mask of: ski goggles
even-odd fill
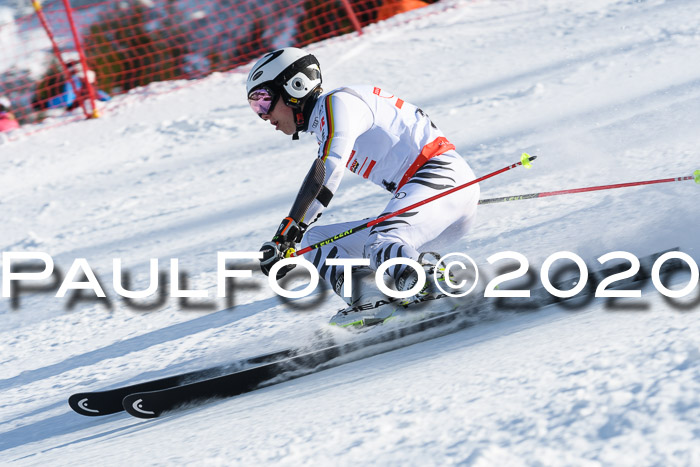
[[[253,111],[261,117],[270,113],[274,107],[278,96],[268,88],[263,87],[251,91],[248,97],[249,104]]]

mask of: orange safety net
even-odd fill
[[[431,2],[399,0],[196,0],[143,0],[71,1],[72,13],[89,71],[82,70],[63,1],[54,0],[41,5],[40,11],[60,53],[60,61],[37,13],[30,13],[0,26],[0,96],[11,103],[10,110],[20,123],[38,122],[49,116],[65,115],[84,105],[88,87],[92,85],[97,97],[103,99],[157,81],[201,78],[213,72],[228,70],[250,62],[269,50],[290,46],[301,47],[323,39],[354,32],[357,24],[361,27],[399,13],[423,6]]]

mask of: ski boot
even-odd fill
[[[397,299],[385,296],[376,286],[374,271],[367,267],[359,267],[354,270],[352,276],[353,289],[351,297],[343,297],[342,293],[343,287],[343,276],[338,280],[334,287],[335,292],[345,300],[348,306],[331,318],[329,324],[336,326],[361,328],[381,324],[395,317]]]
[[[398,304],[405,307],[414,304],[430,300],[445,294],[440,289],[436,281],[440,283],[442,288],[446,290],[445,279],[445,268],[440,266],[437,270],[437,274],[435,274],[436,266],[441,257],[440,254],[433,252],[424,252],[419,255],[418,262],[424,269],[426,278],[425,285],[418,293],[411,297],[401,300]],[[410,268],[396,281],[396,286],[397,290],[402,291],[408,290],[415,286],[418,279],[418,273],[414,270]],[[428,261],[425,257],[429,255],[434,257],[434,261]],[[454,281],[454,276],[450,273],[450,279]]]

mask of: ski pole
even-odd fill
[[[620,188],[644,185],[693,180],[700,185],[700,168],[690,176],[635,182],[580,188],[546,192],[533,193],[518,195],[491,198],[479,200],[479,205],[493,204],[502,202],[554,196],[568,194],[597,191]]]
[[[520,161],[456,187],[391,213],[385,215],[352,228],[315,244],[306,247],[298,251],[291,251],[285,256],[290,257],[300,256],[313,250],[319,248],[380,223],[396,216],[465,188],[502,173],[517,167],[521,165],[527,168],[531,168],[531,162],[535,160],[537,156],[530,156],[529,154],[523,153]]]

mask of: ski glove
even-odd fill
[[[275,235],[270,242],[265,242],[259,250],[263,253],[263,257],[260,261],[260,265],[262,272],[268,276],[272,266],[285,257],[288,250],[293,249],[296,243],[302,240],[306,225],[300,225],[290,217],[286,217],[281,223]],[[277,280],[281,279],[290,271],[294,269],[295,265],[288,265],[280,269],[277,273]]]

